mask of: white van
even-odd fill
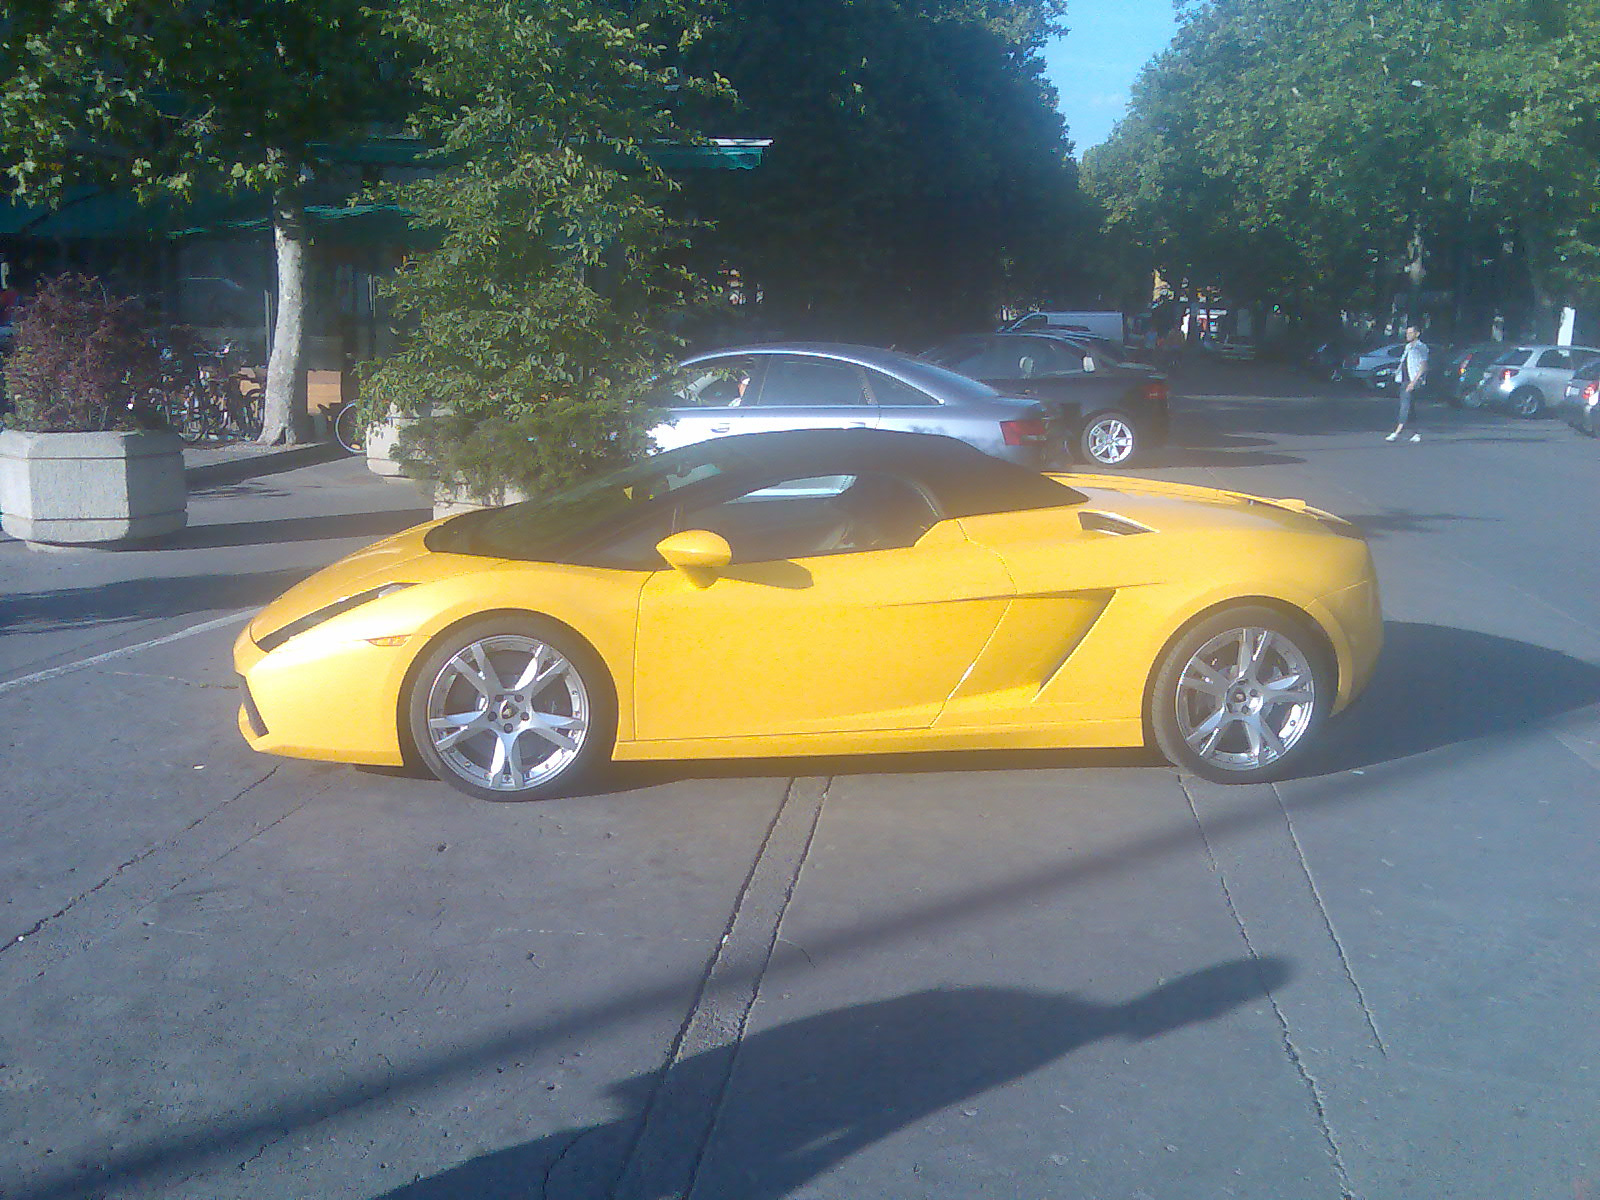
[[[1058,311],[1040,310],[1030,312],[1003,326],[1002,331],[1008,332],[1029,330],[1054,331],[1065,333],[1080,333],[1114,342],[1119,347],[1125,345],[1125,322],[1122,312],[1102,310]]]

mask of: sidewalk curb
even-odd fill
[[[250,453],[222,461],[185,467],[185,482],[190,492],[207,488],[351,457],[337,442],[330,441],[271,449],[261,453]]]

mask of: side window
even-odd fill
[[[675,524],[678,529],[705,529],[722,535],[732,548],[734,563],[764,562],[912,546],[939,518],[920,490],[908,482],[890,476],[866,473],[852,476],[808,477],[767,481],[735,497],[681,513]]]
[[[1559,369],[1570,368],[1573,364],[1572,357],[1568,351],[1557,349],[1543,351],[1536,365],[1541,368],[1552,368]]]
[[[939,404],[938,400],[917,388],[883,372],[868,368],[867,373],[869,385],[874,399],[881,406],[928,406]]]
[[[1036,364],[1035,374],[1077,374],[1085,371],[1085,351],[1062,340],[1038,338],[1028,339],[1030,346],[1029,352],[1035,356]]]
[[[752,360],[740,357],[714,360],[688,367],[677,387],[659,401],[669,407],[727,407],[746,402],[754,365]]]
[[[762,406],[809,407],[833,407],[865,405],[870,402],[864,392],[862,378],[857,368],[850,364],[821,360],[779,358],[769,362],[758,402]]]

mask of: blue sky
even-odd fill
[[[1047,74],[1060,94],[1059,104],[1078,154],[1106,139],[1126,108],[1129,89],[1142,66],[1168,45],[1175,29],[1173,0],[1073,0],[1067,15],[1068,34],[1046,49]]]

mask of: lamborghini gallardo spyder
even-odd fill
[[[671,450],[548,497],[428,523],[359,551],[295,586],[250,621],[234,648],[244,686],[239,728],[264,753],[365,764],[421,766],[467,793],[495,800],[533,799],[581,790],[608,761],[757,757],[960,749],[1156,746],[1176,767],[1214,781],[1261,782],[1293,772],[1329,717],[1352,702],[1371,676],[1383,636],[1377,584],[1368,548],[1355,526],[1304,504],[1150,480],[1097,475],[1040,475],[943,436],[864,429],[824,429],[729,436]]]

